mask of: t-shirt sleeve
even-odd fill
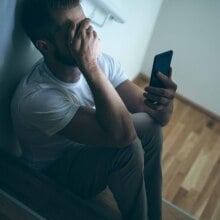
[[[26,97],[22,105],[21,112],[24,117],[23,117],[27,124],[38,129],[42,132],[48,136],[51,136],[55,134],[59,131],[63,129],[71,120],[74,116],[78,110],[80,106],[77,100],[73,95],[58,89],[50,88],[48,89],[42,89],[38,92],[33,95]]]
[[[128,80],[128,76],[125,73],[119,61],[118,61],[114,59],[110,56],[105,54],[102,54],[100,60],[101,66],[103,69],[103,70],[114,87],[115,88],[121,84],[123,82],[127,80]]]

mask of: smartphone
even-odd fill
[[[164,87],[163,83],[159,80],[156,74],[158,73],[156,72],[160,72],[166,75],[167,76],[169,76],[170,67],[173,54],[173,51],[171,50],[155,55],[151,74],[150,82],[150,86],[155,87],[164,88]]]

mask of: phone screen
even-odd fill
[[[159,54],[154,57],[154,60],[151,75],[150,82],[150,86],[155,87],[164,88],[164,87],[163,83],[159,80],[156,74],[158,72],[160,72],[166,75],[167,76],[169,76],[170,67],[172,58],[173,52],[174,51],[170,50]]]

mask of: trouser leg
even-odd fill
[[[122,213],[123,220],[147,220],[147,202],[143,171],[144,167],[144,163],[143,150],[139,139],[135,139],[137,140],[130,146],[126,148],[119,150],[116,156],[113,161],[113,168],[109,176],[109,182],[108,180],[109,187],[113,193],[115,198]]]
[[[162,196],[161,187],[162,183],[161,160],[162,142],[163,142],[161,126],[155,122],[152,118],[145,113],[138,113],[133,115],[133,119],[137,134],[141,141],[144,151],[144,176],[147,196],[148,204],[148,215],[150,220],[160,220],[162,217]]]
[[[122,148],[107,148],[82,146],[74,149],[64,157],[58,161],[47,170],[46,173],[57,181],[71,190],[78,195],[84,198],[88,198],[93,196],[104,190],[108,184],[116,200],[122,214],[123,220],[147,220],[147,204],[143,170],[144,168],[144,156],[143,149],[139,140],[137,139],[134,143],[129,146]]]

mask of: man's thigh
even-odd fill
[[[112,167],[112,161],[117,153],[118,148],[95,147],[89,146],[78,146],[68,152],[45,171],[45,173],[56,181],[80,196],[86,198],[92,197],[105,189],[107,185],[109,172],[111,171]]]
[[[104,190],[108,184],[111,174],[120,170],[120,173],[128,172],[131,168],[129,167],[138,166],[142,162],[143,164],[143,149],[139,139],[136,139],[132,144],[126,147],[121,148],[111,147],[113,148],[101,147],[83,146],[79,146],[73,149],[67,153],[60,159],[51,166],[45,171],[46,174],[75,193],[82,197],[87,198],[94,196]]]
[[[71,190],[76,194],[78,194],[82,197],[90,197],[95,195],[105,189],[108,184],[108,180],[109,174],[115,170],[115,164],[117,164],[119,169],[120,163],[122,164],[128,162],[127,157],[129,157],[129,151],[125,152],[130,146],[123,148],[118,148],[114,147],[110,148],[104,147],[98,147],[82,145],[78,145],[68,152],[65,155],[46,170],[46,174],[53,178],[59,183],[65,186]],[[139,113],[133,115],[133,121],[139,137],[142,131],[151,130],[152,126],[152,119],[145,113]],[[133,144],[133,148],[139,148],[139,155],[144,152],[140,152],[142,148],[140,140],[137,138]]]

